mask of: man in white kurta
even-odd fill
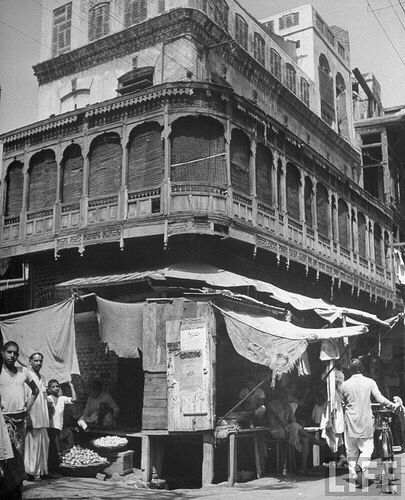
[[[358,481],[361,486],[365,486],[368,482],[367,470],[370,464],[371,458],[374,448],[374,431],[371,401],[371,396],[373,396],[377,402],[391,408],[396,406],[383,396],[380,392],[375,381],[362,375],[362,366],[359,359],[355,358],[351,361],[350,368],[352,375],[348,380],[342,383],[341,388],[342,403],[345,409],[345,443],[347,455],[350,479]],[[357,463],[361,469],[361,473],[357,475],[356,468]]]
[[[40,373],[43,361],[43,355],[39,353],[34,353],[29,357],[30,365],[30,372],[33,380],[38,387],[39,393],[29,413],[31,422],[27,422],[27,432],[25,442],[25,453],[24,462],[27,475],[29,480],[39,480],[41,476],[48,475],[48,462],[49,440],[47,430],[49,426],[49,420],[47,400],[47,385],[45,379]]]

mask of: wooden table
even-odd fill
[[[264,434],[269,433],[271,429],[268,427],[252,427],[254,428],[234,430],[229,433],[229,448],[228,471],[228,481],[231,486],[235,483],[238,468],[237,465],[238,459],[237,454],[238,450],[237,441],[241,438],[253,438],[254,451],[256,471],[257,478],[263,477],[263,472],[262,467],[264,457],[260,447],[258,438],[260,434]]]

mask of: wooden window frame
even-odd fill
[[[281,81],[282,75],[281,66],[281,62],[282,60],[280,55],[276,50],[272,48],[270,52],[270,68],[271,72],[277,79]]]
[[[97,40],[109,34],[110,32],[110,2],[104,2],[94,5],[89,11],[88,36],[90,42]]]
[[[70,51],[71,47],[71,31],[72,9],[72,2],[70,2],[53,10],[53,20],[52,43],[52,58]]]
[[[254,57],[260,64],[264,66],[265,64],[265,41],[263,37],[259,34],[255,32],[254,35]]]
[[[236,42],[240,44],[245,50],[248,50],[248,25],[244,18],[240,15],[239,14],[235,14],[235,38]]]

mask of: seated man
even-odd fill
[[[271,400],[267,408],[268,412],[268,424],[271,429],[270,434],[271,438],[287,441],[290,445],[294,446],[295,450],[301,453],[301,468],[303,472],[307,469],[307,465],[309,453],[309,440],[310,436],[299,423],[296,422],[295,415],[293,410],[289,402],[290,396],[290,388],[287,386],[276,388],[274,395],[274,399]]]
[[[265,411],[265,405],[264,407],[265,398],[265,394],[263,390],[259,387],[242,402],[239,408],[241,411],[246,412],[246,418],[249,419],[256,424],[262,424]],[[257,383],[254,378],[249,378],[247,381],[246,387],[241,390],[239,394],[239,399],[242,400],[253,390]]]
[[[114,428],[116,423],[116,419],[119,413],[119,408],[109,393],[102,390],[102,383],[98,380],[91,380],[89,390],[89,394],[83,415],[79,420],[79,424],[82,420],[88,425],[94,428]]]

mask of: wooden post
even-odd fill
[[[141,464],[142,473],[142,477],[143,481],[148,482],[151,480],[152,474],[151,451],[151,440],[149,435],[143,435],[142,438]]]
[[[212,431],[207,431],[203,433],[203,451],[202,474],[202,485],[212,484],[214,477],[214,437]]]
[[[257,478],[259,479],[263,476],[262,471],[261,454],[259,448],[258,436],[257,433],[253,433],[254,445],[254,451],[256,470]]]
[[[232,433],[229,437],[229,459],[228,463],[229,469],[228,481],[231,486],[235,483],[236,479],[237,469],[237,441],[236,434]]]

